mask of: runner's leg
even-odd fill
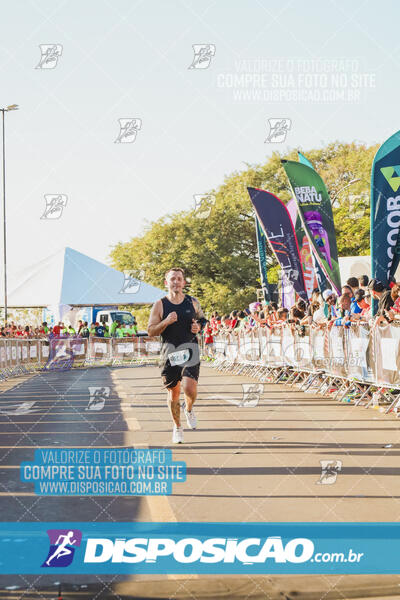
[[[194,403],[197,397],[197,382],[195,379],[185,376],[184,376],[182,380],[183,384],[183,388],[186,405],[186,409],[190,412]]]
[[[175,425],[179,428],[181,427],[180,420],[180,381],[173,387],[167,388],[168,398],[168,404],[171,416]]]

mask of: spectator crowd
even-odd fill
[[[287,325],[295,328],[300,332],[304,332],[306,325],[316,328],[349,327],[353,324],[375,325],[396,322],[400,323],[400,284],[392,283],[390,289],[386,289],[382,283],[375,279],[369,280],[368,276],[364,275],[358,278],[350,277],[342,288],[340,297],[332,289],[327,289],[321,294],[318,288],[314,289],[308,305],[303,299],[298,299],[291,308],[283,307],[274,302],[267,303],[254,302],[247,308],[243,310],[235,310],[228,314],[220,316],[217,312],[213,312],[204,329],[204,343],[208,345],[213,344],[214,336],[223,333],[236,335],[242,332],[246,333],[259,328],[268,328],[272,330]],[[372,303],[374,299],[377,303],[376,315],[372,316]]]
[[[0,328],[0,337],[6,338],[33,339],[50,339],[63,337],[86,338],[93,337],[108,338],[112,337],[119,338],[138,336],[137,322],[133,317],[133,325],[127,325],[123,324],[119,321],[115,321],[109,326],[105,323],[93,322],[89,327],[88,322],[80,320],[75,328],[60,321],[55,327],[49,327],[46,321],[39,327],[34,327],[30,325],[22,325],[16,324],[12,321],[4,326]]]

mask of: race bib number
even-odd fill
[[[189,349],[185,349],[180,351],[174,352],[168,355],[169,363],[170,361],[171,366],[175,366],[182,365],[188,361],[190,357],[190,353]]]

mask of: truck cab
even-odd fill
[[[108,309],[99,311],[96,316],[96,321],[100,323],[107,324],[109,327],[113,322],[118,321],[125,326],[130,326],[134,324],[134,319],[131,312],[114,309]]]

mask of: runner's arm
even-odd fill
[[[163,321],[162,316],[162,303],[159,299],[153,306],[150,315],[148,325],[148,332],[149,336],[157,336],[161,334],[175,319],[172,318],[171,315],[176,315],[176,313],[170,313]]]
[[[196,314],[196,320],[200,323],[201,327],[201,330],[203,330],[207,322],[207,319],[206,319],[202,309],[199,302],[196,298],[192,297],[192,300],[193,304]]]

